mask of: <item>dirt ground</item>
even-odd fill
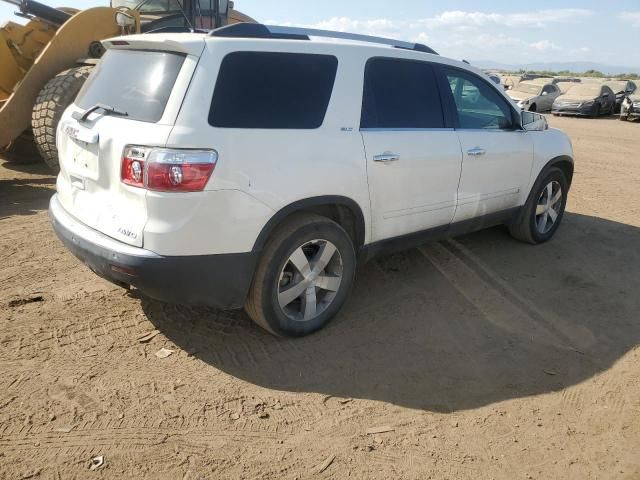
[[[566,130],[573,139],[577,157],[575,181],[563,225],[553,241],[537,248],[513,241],[501,227],[375,260],[360,269],[354,294],[337,320],[318,335],[299,340],[276,339],[254,326],[243,313],[176,307],[128,293],[98,278],[63,249],[50,228],[46,208],[56,180],[41,166],[0,165],[0,479],[108,479],[118,478],[169,479],[345,479],[640,479],[640,126],[611,119],[550,119],[551,123]],[[103,467],[89,471],[91,457],[104,456]],[[154,355],[163,346],[175,352],[163,360]],[[144,344],[139,338],[156,329],[160,332]]]

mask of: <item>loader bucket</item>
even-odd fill
[[[115,19],[116,10],[108,7],[96,7],[76,13],[65,23],[58,30],[19,84],[15,87],[11,96],[0,107],[0,147],[7,145],[31,126],[31,119],[33,106],[40,91],[48,81],[62,71],[77,65],[78,60],[90,56],[88,51],[90,43],[121,35],[121,30]]]

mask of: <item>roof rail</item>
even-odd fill
[[[283,26],[278,26],[250,23],[238,23],[213,30],[210,32],[210,36],[220,37],[243,38],[281,39],[300,40],[309,40],[309,37],[320,37],[363,42],[387,45],[396,48],[423,52],[438,55],[434,50],[427,46],[419,43],[413,43],[381,37],[372,36],[325,30]]]

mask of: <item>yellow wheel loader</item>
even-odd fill
[[[56,126],[63,112],[73,100],[104,52],[101,41],[116,36],[145,32],[207,31],[230,23],[253,22],[251,18],[232,9],[233,4],[227,0],[112,0],[110,7],[96,7],[81,11],[70,8],[53,8],[33,0],[2,0],[18,7],[17,15],[29,20],[24,26],[10,21],[0,28],[0,155],[8,160],[23,163],[38,161],[34,145],[42,158],[55,173],[58,169],[57,149],[55,142]]]

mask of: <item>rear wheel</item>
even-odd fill
[[[55,172],[59,171],[58,153],[56,145],[56,131],[57,125],[65,110],[74,100],[82,86],[93,69],[93,66],[82,66],[63,71],[48,82],[38,95],[32,114],[32,126],[35,142],[39,152],[46,164]]]
[[[551,239],[559,227],[565,210],[568,191],[568,183],[563,171],[557,168],[551,168],[538,179],[523,209],[521,216],[517,222],[509,226],[510,233],[516,239],[533,244],[543,243]]]
[[[277,335],[288,336],[302,336],[315,332],[330,322],[340,309],[348,296],[354,280],[356,261],[354,247],[350,237],[340,225],[324,217],[313,214],[297,214],[280,226],[266,245],[258,265],[245,308],[250,317],[260,326]]]

